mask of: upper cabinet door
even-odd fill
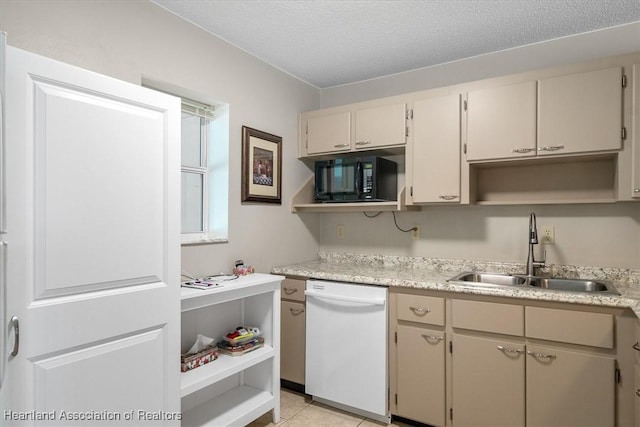
[[[444,97],[432,98],[416,101],[413,108],[413,147],[412,165],[413,183],[411,193],[413,203],[430,203],[439,202],[460,203],[460,94],[455,94]]]
[[[622,149],[621,129],[622,125],[622,67],[615,67],[590,72],[580,73],[540,80],[538,85],[538,155],[562,154]]]
[[[406,104],[402,103],[364,109],[356,111],[355,116],[356,127],[355,132],[355,149],[370,149],[376,147],[401,146],[405,144],[406,140]]]
[[[351,147],[351,112],[342,112],[327,115],[311,117],[307,119],[306,131],[307,141],[307,155],[315,154],[349,151]]]
[[[536,152],[536,81],[473,91],[469,92],[467,96],[467,161],[535,156]]]

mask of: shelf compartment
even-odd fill
[[[212,362],[181,374],[181,397],[184,397],[201,389],[245,370],[266,360],[274,357],[275,353],[274,348],[267,344],[263,347],[241,356],[232,356],[221,354],[218,359]]]
[[[275,397],[269,392],[245,385],[241,385],[230,390],[218,396],[214,399],[206,402],[194,408],[183,413],[181,425],[184,427],[191,426],[212,426],[235,425],[246,425],[255,419],[255,414],[265,413],[274,408],[275,402]]]

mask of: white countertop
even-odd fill
[[[481,295],[593,305],[606,307],[631,308],[640,319],[640,276],[638,272],[621,269],[565,266],[550,266],[542,271],[541,275],[568,278],[578,278],[605,281],[613,285],[621,295],[561,291],[519,286],[485,286],[460,282],[446,282],[452,277],[466,271],[478,271],[523,274],[524,265],[512,263],[480,262],[453,260],[364,255],[321,253],[319,260],[284,266],[274,267],[271,273],[283,275],[395,287],[400,287]]]

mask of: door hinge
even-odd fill
[[[407,125],[405,129],[406,130],[405,133],[405,137],[409,137],[409,128]]]
[[[394,342],[397,344],[398,341],[397,332],[394,332]]]
[[[463,153],[466,154],[467,154],[467,145],[465,142],[463,145]]]
[[[622,87],[625,88],[627,87],[627,79],[626,75],[623,74],[622,77]]]
[[[412,120],[413,118],[413,109],[407,109],[406,112],[406,119],[408,120]]]
[[[466,111],[468,110],[468,102],[469,101],[465,100],[463,102],[463,110]]]
[[[453,419],[453,408],[450,408],[449,415],[450,420],[452,421]]]
[[[621,373],[619,368],[616,368],[615,373],[615,381],[618,385],[621,381]]]
[[[626,127],[622,127],[622,131],[621,134],[622,140],[626,140],[627,136],[627,134]]]
[[[413,186],[411,186],[410,189],[410,195],[412,198],[413,194]]]
[[[449,350],[452,355],[453,352],[453,344],[451,340],[449,343]]]

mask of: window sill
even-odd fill
[[[181,242],[181,246],[196,246],[201,245],[216,244],[227,243],[229,242],[228,238],[221,238],[215,239],[211,238],[213,239],[206,239],[188,240],[184,240]]]

